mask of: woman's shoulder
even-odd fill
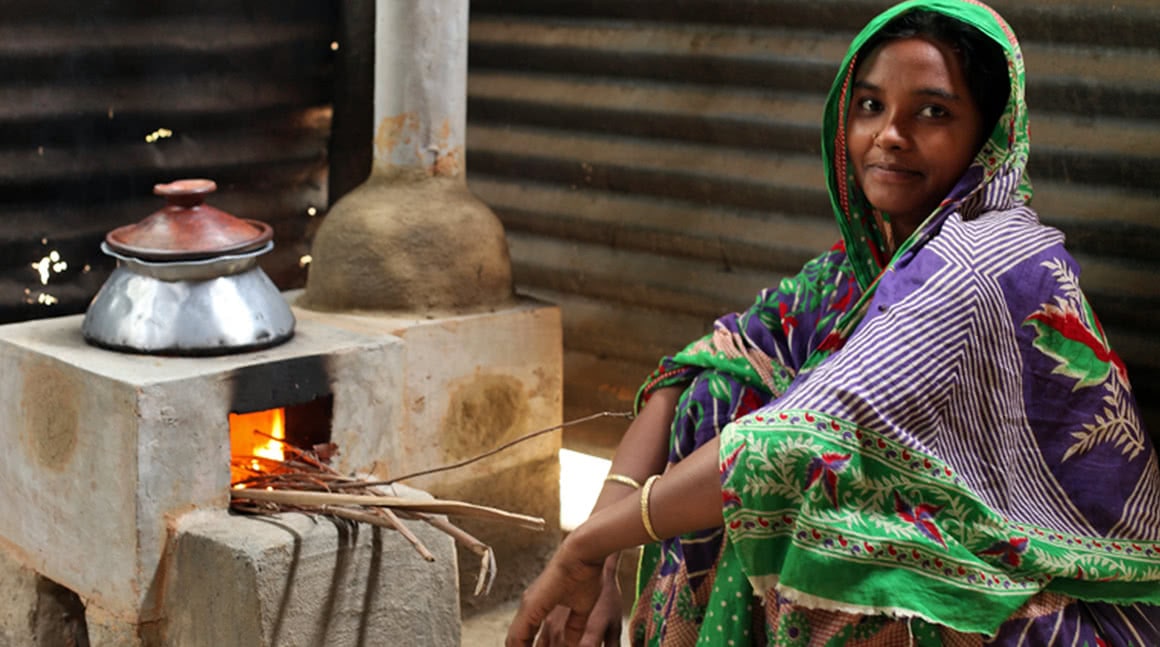
[[[931,241],[931,248],[944,260],[959,267],[963,274],[959,289],[966,289],[966,283],[971,282],[981,298],[1000,299],[1014,311],[1028,311],[1067,295],[1081,295],[1079,280],[1081,268],[1065,247],[1065,235],[1057,229],[1041,223],[1034,211],[1024,206],[1009,210],[989,212],[969,221],[949,219],[937,237]]]
[[[930,244],[930,248],[950,262],[957,264],[980,276],[996,278],[1028,271],[1028,263],[1034,264],[1036,259],[1043,256],[1066,257],[1069,263],[1073,262],[1064,247],[1065,235],[1056,228],[1042,224],[1034,211],[1024,205],[1009,210],[991,211],[966,221],[953,217],[948,219]]]
[[[1025,205],[1019,205],[1008,209],[987,211],[970,219],[959,222],[959,228],[965,235],[982,242],[997,244],[1022,240],[1026,242],[1041,241],[1045,243],[1062,243],[1064,237],[1061,231],[1049,225],[1042,223],[1036,211]]]

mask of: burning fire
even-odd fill
[[[285,420],[284,408],[242,414],[230,413],[229,418],[231,449],[231,482],[238,488],[246,486],[238,483],[258,473],[267,473],[273,471],[273,467],[284,460]]]

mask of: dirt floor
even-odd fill
[[[489,611],[464,620],[462,628],[462,647],[501,647],[505,638],[509,622],[516,610],[517,603],[513,601]],[[629,647],[626,633],[621,640],[622,647]]]

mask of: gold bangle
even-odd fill
[[[662,540],[657,534],[654,529],[651,520],[649,508],[649,499],[651,490],[653,485],[660,475],[652,475],[646,481],[643,486],[641,493],[641,517],[644,528],[646,532],[653,542],[661,542]]]
[[[609,473],[604,480],[607,482],[614,482],[629,486],[635,489],[639,489],[642,487],[640,483],[634,479],[625,475],[612,473]]]

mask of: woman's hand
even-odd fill
[[[505,645],[509,647],[532,647],[536,634],[551,612],[559,605],[571,610],[563,626],[564,645],[577,645],[582,637],[590,615],[601,593],[602,561],[590,562],[580,559],[570,545],[569,536],[549,562],[539,577],[531,584],[522,596],[519,608],[510,626]]]
[[[623,621],[623,602],[618,580],[619,574],[619,554],[615,554],[606,559],[603,570],[601,592],[590,614],[579,644],[580,647],[619,647]],[[561,647],[565,645],[565,625],[571,611],[567,606],[557,606],[546,619],[535,643],[536,647]]]
[[[654,532],[661,537],[671,537],[701,529],[719,527],[722,523],[720,479],[718,468],[718,440],[713,438],[668,470],[650,491],[651,497],[624,497],[596,513],[570,533],[543,572],[524,593],[520,606],[509,630],[506,645],[510,647],[532,647],[537,631],[558,604],[570,609],[564,632],[567,645],[576,645],[582,636],[590,615],[601,593],[601,569],[606,558],[620,550],[646,543]],[[644,524],[644,516],[651,508],[652,534]]]

